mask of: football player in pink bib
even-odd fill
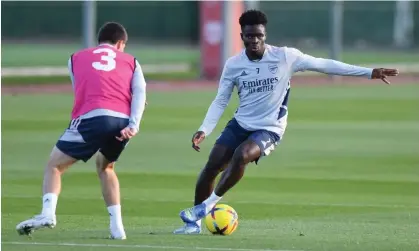
[[[45,169],[43,187],[43,205],[41,214],[20,223],[16,227],[19,234],[28,235],[35,230],[46,227],[51,228],[56,227],[56,207],[61,188],[61,176],[71,165],[80,160],[87,162],[96,152],[96,166],[102,189],[102,193],[110,216],[110,235],[112,239],[126,239],[126,235],[122,221],[119,182],[114,169],[116,162],[130,139],[138,133],[141,120],[146,103],[146,84],[141,67],[133,56],[124,52],[128,36],[124,27],[120,23],[108,22],[101,27],[98,34],[98,47],[83,49],[72,54],[68,62],[69,71],[74,93],[74,102],[69,125],[53,148],[48,162]]]

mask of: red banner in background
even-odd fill
[[[240,16],[244,10],[244,5],[243,1],[200,1],[200,29],[201,69],[202,77],[209,79],[218,79],[221,73],[223,65],[223,45],[229,47],[225,50],[228,51],[227,57],[237,54],[242,48],[242,42],[240,38],[240,26],[238,21]],[[228,21],[228,43],[224,44],[223,30],[227,28],[223,23]],[[225,16],[226,20],[223,20],[223,10],[228,3],[229,5],[228,9],[230,13]]]
[[[231,33],[232,39],[232,54],[234,55],[239,53],[243,48],[243,43],[240,37],[241,29],[239,22],[239,19],[242,14],[245,10],[244,1],[231,1],[232,6],[233,8],[231,16],[229,21],[232,22],[232,30],[231,28],[232,35]]]
[[[222,1],[200,1],[200,35],[201,67],[202,77],[209,79],[214,79],[219,77],[220,68],[222,52],[222,36],[223,32]]]

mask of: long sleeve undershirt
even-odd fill
[[[318,58],[305,54],[294,48],[288,48],[279,50],[287,58],[286,62],[279,61],[278,64],[287,64],[291,72],[288,78],[280,78],[284,86],[288,84],[289,79],[293,73],[300,71],[313,71],[332,75],[351,76],[355,76],[371,78],[372,69],[348,64],[330,59]],[[246,65],[245,60],[243,60],[243,67],[239,71],[236,69],[235,73],[229,69],[241,64],[241,61],[235,60],[233,65],[232,61],[228,60],[225,65],[220,79],[218,91],[216,96],[209,108],[202,124],[198,130],[204,132],[207,136],[213,131],[217,124],[230,100],[234,87],[238,72],[246,71],[251,72],[254,67],[268,67],[263,61],[258,62],[256,66],[254,65],[250,66]],[[256,125],[264,126],[270,123],[274,125],[275,121],[269,122],[263,120],[268,117],[261,118],[260,115],[272,106],[273,100],[268,101],[261,101],[261,103],[253,103],[257,96],[252,100],[250,105],[243,100],[241,95],[246,95],[242,93],[240,96],[240,103],[239,114],[235,114],[240,117],[243,123],[248,123],[250,128]],[[283,97],[283,93],[279,93],[277,97]],[[263,76],[258,75],[258,79],[263,79]],[[272,113],[276,112],[272,109]],[[259,95],[266,95],[262,93]],[[262,102],[267,102],[266,104]]]

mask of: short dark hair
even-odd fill
[[[116,44],[118,41],[123,40],[125,43],[128,39],[128,35],[125,28],[120,24],[116,22],[107,22],[99,29],[98,36],[97,41],[98,39],[98,43],[103,43],[107,42],[112,44]]]
[[[262,12],[258,10],[248,10],[244,12],[239,19],[240,26],[243,27],[247,25],[261,25],[266,26],[267,22],[268,24],[267,16]]]

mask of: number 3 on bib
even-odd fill
[[[94,54],[105,54],[101,56],[101,60],[104,62],[93,62],[91,66],[97,70],[106,71],[108,72],[113,70],[116,68],[116,64],[115,57],[116,59],[116,54],[113,50],[106,48],[100,48],[93,51]]]

